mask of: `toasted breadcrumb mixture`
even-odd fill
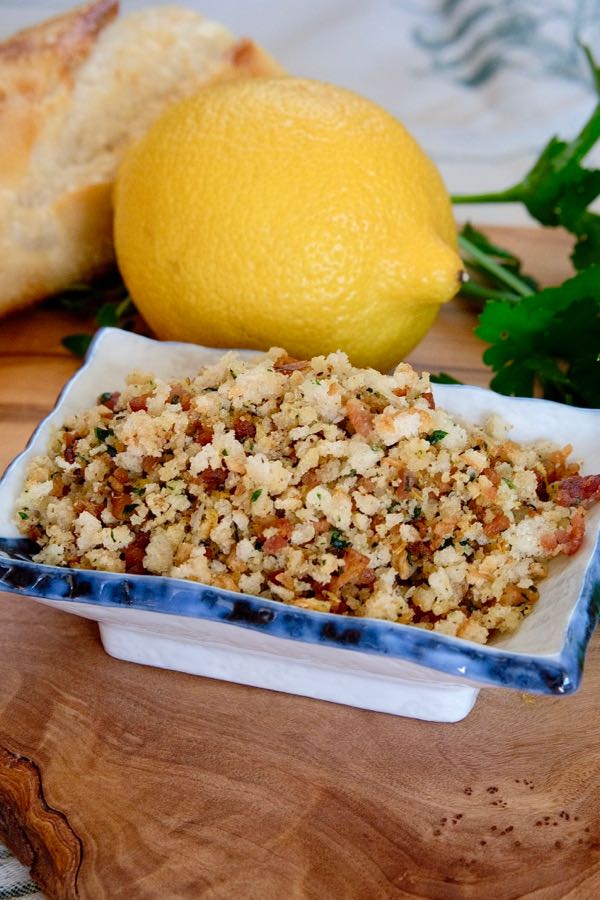
[[[567,461],[571,447],[559,449],[547,442],[522,447],[508,438],[509,426],[495,415],[478,427],[435,407],[429,378],[400,363],[392,376],[353,367],[342,351],[307,361],[293,359],[277,348],[252,363],[231,352],[186,380],[166,381],[144,372],[132,372],[123,391],[102,393],[94,407],[72,417],[55,433],[47,453],[31,461],[15,517],[21,531],[41,547],[34,559],[45,564],[115,572],[171,576],[269,598],[306,609],[390,620],[483,643],[498,633],[513,632],[534,607],[549,558],[578,551],[584,535],[584,506],[600,495],[600,476],[579,476],[579,465]]]

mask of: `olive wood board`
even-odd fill
[[[185,900],[227,898],[255,900],[381,898],[586,900],[600,897],[600,638],[591,642],[581,691],[568,698],[523,696],[516,692],[483,689],[473,712],[460,724],[432,724],[120,662],[104,654],[95,624],[21,598],[0,593],[0,837],[26,863],[48,897],[63,900]],[[0,469],[16,454],[78,364],[60,346],[61,335],[82,329],[81,322],[66,314],[39,308],[0,322]],[[490,376],[481,363],[482,343],[471,333],[477,318],[467,302],[455,301],[444,308],[432,331],[409,359],[420,369],[445,370],[470,383],[486,385]],[[545,284],[567,275],[567,242],[554,232],[495,228],[489,234],[513,247]]]

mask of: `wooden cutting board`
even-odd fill
[[[592,641],[582,691],[570,698],[532,697],[484,689],[471,716],[455,726],[426,723],[119,662],[104,654],[94,624],[6,594],[0,594],[0,835],[26,864],[50,897],[95,900],[238,898],[253,900],[364,898],[574,898],[600,898],[600,640]],[[82,327],[67,316],[37,310],[0,323],[0,469],[21,447],[77,364],[60,348],[60,336]],[[471,383],[487,384],[488,374],[481,365],[481,343],[471,334],[475,318],[465,303],[449,305],[410,361],[422,369],[444,369]],[[557,281],[567,272],[565,243],[557,235],[494,230],[497,238],[511,243],[543,281]]]

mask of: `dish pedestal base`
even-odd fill
[[[190,640],[100,622],[100,632],[104,648],[111,656],[128,661],[347,705],[364,709],[435,722],[457,722],[466,717],[473,707],[479,692],[478,688],[400,660],[385,660],[369,658],[375,665],[372,672],[353,671],[351,651],[326,648],[330,659],[317,659],[325,648],[313,646],[308,653],[306,644],[270,637],[267,644],[274,644],[273,651],[244,649],[208,636]],[[382,662],[393,663],[389,675],[377,671]],[[334,660],[330,654],[345,656],[345,660]],[[347,667],[338,664],[343,661],[351,664]]]

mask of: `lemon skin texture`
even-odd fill
[[[170,108],[127,155],[118,174],[115,195],[115,244],[119,267],[135,303],[154,332],[162,339],[191,341],[211,346],[264,349],[276,345],[303,359],[339,349],[346,351],[354,364],[386,370],[405,356],[429,330],[441,305],[453,297],[459,288],[462,265],[456,249],[456,231],[449,198],[437,169],[403,126],[383,109],[350,91],[315,81],[281,77],[211,86]]]

